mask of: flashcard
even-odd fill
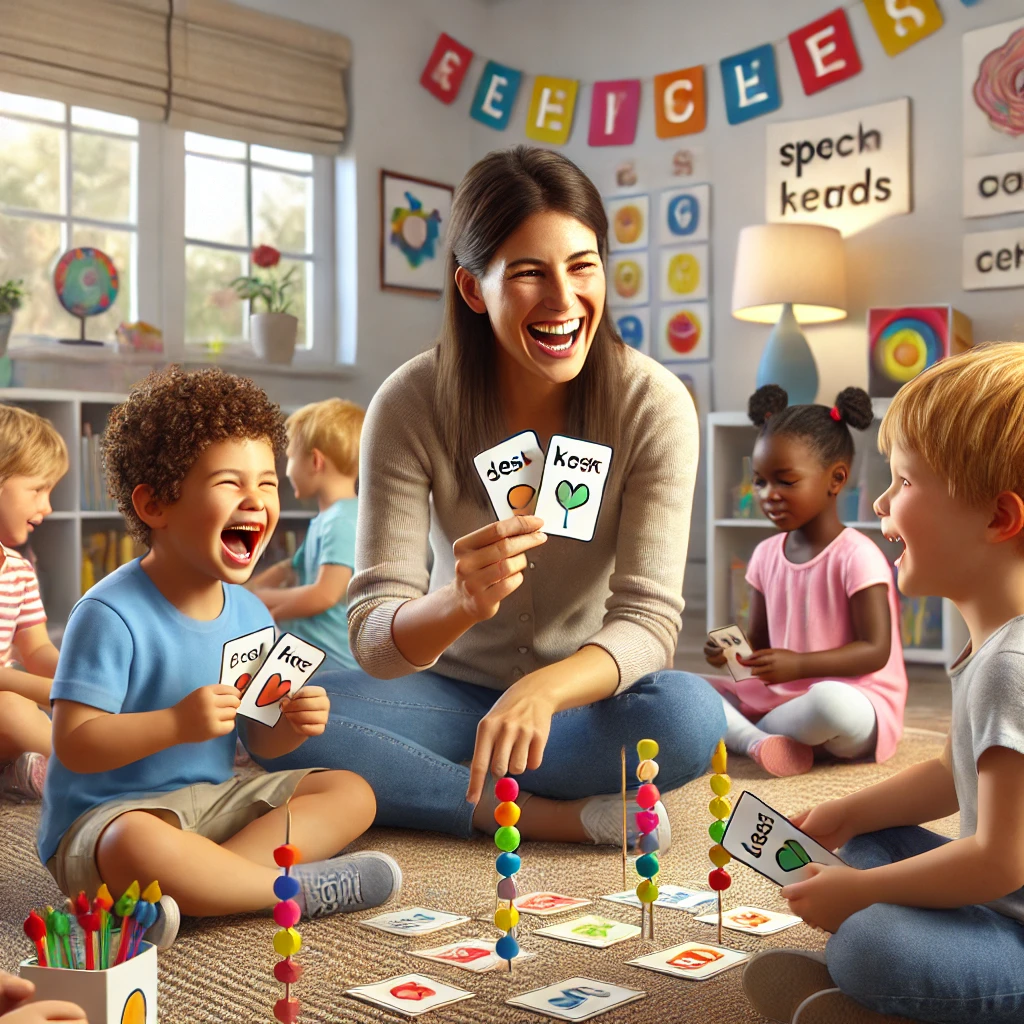
[[[535,505],[537,492],[543,471],[544,455],[535,432],[529,429],[507,439],[474,457],[474,464],[486,490],[496,516],[500,520],[515,514],[519,515],[530,514]]]
[[[574,977],[563,982],[527,992],[507,1000],[507,1004],[559,1019],[574,1021],[585,1021],[612,1009],[645,997],[646,993],[605,982],[581,977]]]
[[[275,630],[272,625],[248,634],[228,641],[223,646],[219,683],[223,685],[234,686],[243,694],[251,681],[265,661],[274,643]]]
[[[570,921],[536,930],[531,934],[599,948],[605,948],[640,934],[641,928],[596,915],[589,915]]]
[[[412,907],[407,909],[383,914],[358,922],[363,926],[399,935],[420,935],[440,930],[469,921],[470,917],[417,907]]]
[[[552,892],[543,891],[521,895],[513,901],[516,908],[522,913],[539,916],[548,916],[562,913],[566,911],[591,904],[591,900],[571,897]]]
[[[427,976],[418,974],[407,974],[394,977],[375,984],[359,986],[346,990],[344,994],[408,1017],[415,1017],[432,1010],[474,997],[472,993],[438,981]]]
[[[613,198],[606,200],[607,215],[609,224],[608,245],[609,252],[634,249],[647,249],[649,239],[649,211],[650,201],[648,195],[633,195]]]
[[[709,291],[709,267],[708,244],[662,249],[659,255],[660,269],[660,299],[664,302],[675,302],[707,299]]]
[[[748,791],[744,791],[733,808],[721,844],[730,855],[781,886],[800,881],[807,877],[806,866],[812,862],[830,866],[844,864],[839,858],[796,827],[787,819]]]
[[[660,908],[682,910],[694,914],[718,899],[714,892],[698,890],[667,884],[659,884],[659,896],[654,905]],[[641,904],[633,889],[604,896],[604,900],[640,909]]]
[[[749,658],[753,653],[752,648],[741,628],[734,624],[709,631],[708,635],[722,650],[726,658],[726,665],[734,681],[739,681],[755,677],[749,668],[742,665],[736,660],[738,655],[744,658]]]
[[[651,355],[650,318],[650,311],[648,307],[639,307],[622,310],[609,310],[618,332],[624,343],[646,355]]]
[[[710,341],[710,306],[705,300],[678,305],[661,305],[659,312],[659,325],[657,333],[652,333],[652,353],[656,359],[665,364],[708,360],[711,356]]]
[[[723,927],[742,932],[765,935],[781,931],[802,923],[802,919],[797,916],[746,906],[742,906],[723,913],[722,920]],[[701,915],[695,919],[703,923],[718,924],[718,913]]]
[[[284,697],[292,696],[305,685],[325,659],[326,653],[313,645],[293,635],[285,633],[279,639],[247,686],[237,713],[271,727],[277,724],[281,714],[280,703]]]
[[[428,949],[408,951],[411,955],[477,973],[482,973],[507,964],[495,953],[496,940],[480,939],[467,939]],[[536,953],[520,949],[515,963],[535,957]]]
[[[593,538],[614,450],[605,445],[556,434],[550,440],[541,481],[535,514],[544,520],[543,532],[549,535],[560,536],[589,542]]]
[[[632,965],[686,979],[698,981],[705,980],[749,959],[749,953],[718,946],[691,941],[628,961]]]
[[[649,270],[648,255],[646,251],[637,251],[609,256],[606,276],[608,283],[608,304],[616,307],[633,306],[645,306],[649,303],[650,288],[648,276]]]

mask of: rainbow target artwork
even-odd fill
[[[453,191],[452,186],[382,170],[381,175],[381,288],[428,296],[441,295],[444,271],[444,236],[449,216]]]
[[[58,260],[54,268],[53,283],[58,300],[66,311],[80,320],[80,337],[76,339],[61,339],[69,343],[102,344],[99,342],[86,342],[86,318],[104,313],[111,308],[119,293],[119,278],[117,270],[111,258],[101,250],[91,247],[76,247],[65,252]]]
[[[918,307],[879,308],[868,310],[869,393],[873,397],[893,397],[903,385],[940,360],[968,348],[973,343],[970,319],[949,306],[916,306]]]

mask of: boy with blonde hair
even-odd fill
[[[325,668],[354,669],[359,667],[349,649],[346,596],[354,565],[358,504],[355,488],[364,411],[352,402],[334,398],[301,407],[287,419],[287,474],[297,499],[316,498],[319,511],[310,523],[306,537],[293,558],[282,560],[254,579],[253,588],[281,627],[328,652]]]
[[[1024,344],[987,345],[936,364],[899,390],[881,424],[878,444],[890,461],[892,484],[874,505],[886,537],[905,546],[897,561],[899,589],[906,595],[941,595],[953,601],[967,623],[971,641],[951,666],[952,720],[943,754],[874,786],[822,804],[793,821],[847,863],[841,867],[809,866],[811,877],[782,889],[793,910],[810,924],[833,933],[824,954],[778,949],[758,954],[747,967],[743,984],[754,1006],[770,1019],[801,1024],[866,1024],[890,1018],[949,1023],[1024,1020],[1024,688]],[[919,826],[960,811],[960,837],[953,841]]]
[[[35,528],[51,513],[50,492],[69,468],[65,443],[50,422],[33,413],[14,406],[0,405],[0,794],[17,799],[41,798],[50,746],[51,723],[43,708],[49,708],[50,687],[59,655],[49,638],[37,579],[31,563],[11,548],[23,545]]]

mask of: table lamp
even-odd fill
[[[743,321],[775,324],[762,354],[757,373],[757,388],[772,382],[786,389],[791,405],[813,403],[818,391],[818,375],[812,352],[799,325],[837,321],[846,317],[846,271],[842,237],[838,229],[810,224],[768,224],[742,228],[739,236],[732,301],[732,315]]]

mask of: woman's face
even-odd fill
[[[473,311],[487,314],[502,353],[528,372],[552,383],[565,383],[580,373],[604,310],[606,285],[595,233],[577,219],[559,212],[548,211],[531,215],[500,246],[482,278],[476,280],[461,267],[456,274],[456,283]]]

